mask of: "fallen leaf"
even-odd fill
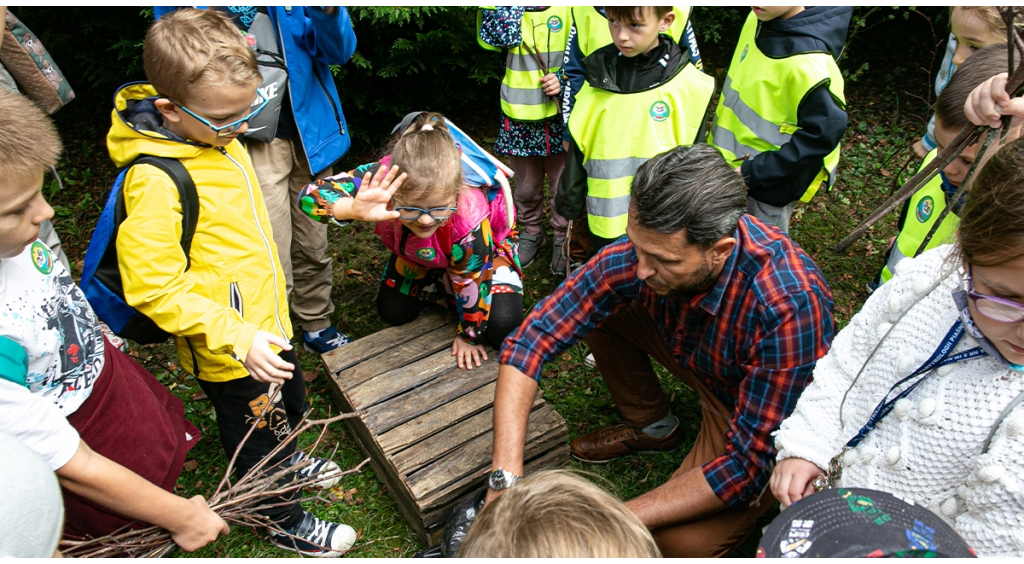
[[[183,466],[183,470],[189,472],[194,471],[198,466],[198,461],[193,459],[191,460],[186,460]]]
[[[193,484],[193,488],[196,489],[200,488],[204,483],[202,480],[200,480]]]
[[[208,398],[207,394],[203,391],[201,390],[192,395],[192,400],[194,401],[198,401],[203,400]]]
[[[343,501],[351,506],[356,504],[354,497],[354,494],[358,493],[358,489],[354,488],[350,490],[345,490],[343,493]]]
[[[345,276],[351,276],[353,275],[358,276],[362,276],[363,272],[353,269],[347,269],[345,272]]]

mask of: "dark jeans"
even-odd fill
[[[199,380],[200,385],[215,408],[221,441],[229,460],[254,423],[256,428],[239,453],[234,474],[236,479],[240,478],[281,442],[299,422],[305,410],[305,384],[297,356],[293,350],[280,352],[281,358],[295,366],[292,378],[283,384],[277,401],[271,404],[269,393],[269,384],[259,382],[250,376],[229,381],[215,382]],[[274,521],[282,528],[287,529],[297,524],[302,518],[303,510],[297,502],[272,508],[259,512]],[[267,467],[290,458],[295,451],[297,445],[293,441],[273,457]],[[302,493],[298,490],[289,499],[279,498],[266,500],[264,504],[274,504],[298,499]]]

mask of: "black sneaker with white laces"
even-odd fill
[[[300,479],[307,478],[313,476],[323,476],[311,486],[321,489],[327,489],[332,487],[340,481],[341,469],[336,463],[330,460],[310,456],[300,451],[296,451],[292,456],[288,463],[289,466],[293,466],[307,459],[313,461],[309,464],[304,466],[294,473]]]
[[[283,532],[271,532],[270,536],[271,540],[276,546],[288,550],[293,550],[305,556],[320,557],[336,557],[341,555],[352,547],[356,539],[356,532],[351,526],[322,520],[308,511],[304,511],[302,520],[290,529]]]

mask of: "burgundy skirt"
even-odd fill
[[[187,452],[194,446],[200,437],[199,430],[185,418],[183,403],[160,384],[156,378],[131,358],[107,341],[105,345],[105,364],[89,398],[67,419],[78,432],[82,440],[94,451],[124,466],[167,491],[172,491],[183,466]],[[65,537],[104,536],[134,521],[62,488],[65,507]]]

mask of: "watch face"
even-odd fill
[[[496,470],[490,474],[488,482],[489,487],[494,490],[498,491],[503,489],[507,486],[504,472],[501,470]]]

